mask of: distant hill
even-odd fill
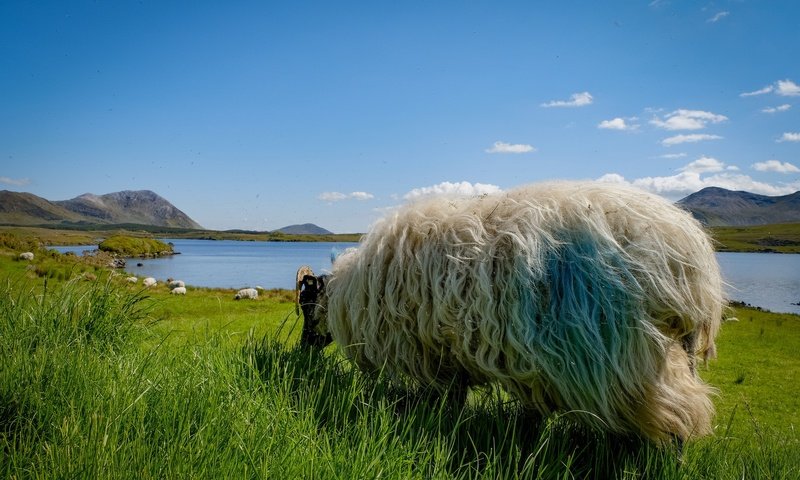
[[[0,194],[0,223],[20,225],[54,225],[72,223],[97,224],[134,224],[199,229],[203,227],[169,202],[150,190],[116,192],[98,196],[90,193],[84,194],[70,200],[58,201],[50,201],[29,193],[2,190]]]
[[[29,225],[68,222],[78,222],[84,220],[82,216],[63,207],[55,204],[33,194],[22,192],[14,192],[4,190],[0,192],[0,223],[19,225]]]
[[[306,223],[307,224],[292,225],[280,228],[274,231],[286,234],[301,235],[329,235],[333,233],[329,231],[314,224]]]
[[[716,187],[707,187],[678,201],[677,205],[688,211],[703,224],[710,226],[745,226],[800,222],[800,191],[784,196],[767,196],[741,191],[733,191]]]

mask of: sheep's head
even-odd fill
[[[304,320],[301,338],[301,345],[312,347],[323,347],[332,342],[331,335],[327,332],[326,319],[326,313],[327,295],[325,289],[327,275],[315,276],[311,270],[304,271],[305,266],[298,270],[297,288],[298,292],[297,301],[303,314]]]

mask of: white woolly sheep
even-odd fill
[[[19,257],[21,260],[32,261],[34,258],[34,254],[31,252],[24,252],[20,254]]]
[[[435,197],[417,201],[398,210],[373,226],[356,251],[339,256],[318,297],[310,300],[319,304],[305,322],[319,323],[316,332],[329,333],[345,355],[366,372],[384,371],[403,382],[439,389],[498,383],[528,408],[546,415],[556,411],[570,411],[587,426],[621,434],[637,433],[660,443],[710,433],[714,408],[709,396],[712,391],[695,373],[695,357],[712,358],[723,311],[722,280],[709,237],[691,215],[655,195],[615,184],[583,182],[552,182],[479,197]]]
[[[181,287],[185,287],[185,283],[183,281],[179,280],[173,280],[169,281],[168,286],[171,290],[177,288]]]
[[[131,277],[126,277],[126,282],[131,283],[137,283],[139,279],[135,276],[129,276]]]
[[[185,295],[187,291],[185,287],[183,286],[177,286],[179,287],[172,288],[170,292],[171,294],[178,295]]]
[[[235,300],[244,299],[258,299],[258,291],[254,288],[246,288],[240,290],[235,294],[234,298]]]
[[[152,277],[148,277],[143,280],[143,286],[148,288],[157,286],[157,282],[155,278]]]

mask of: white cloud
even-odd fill
[[[758,162],[752,165],[752,168],[758,171],[774,172],[781,173],[800,173],[800,168],[788,162],[781,162],[777,160],[768,160],[764,162]]]
[[[783,96],[800,96],[800,86],[791,81],[792,80],[780,80],[776,82],[776,94]]]
[[[707,20],[708,23],[715,23],[727,16],[731,13],[727,11],[722,11]]]
[[[511,144],[500,141],[496,141],[491,148],[485,150],[486,153],[518,154],[523,153],[535,152],[536,150],[533,146],[526,144]]]
[[[711,173],[724,171],[726,169],[726,165],[722,162],[714,158],[703,156],[679,169],[678,171],[702,174],[700,173]]]
[[[363,201],[364,200],[369,200],[374,198],[374,195],[366,192],[359,191],[357,192],[353,192],[350,194],[350,198]]]
[[[435,195],[446,195],[473,196],[501,192],[500,187],[490,184],[477,183],[473,184],[465,181],[453,183],[447,181],[432,186],[416,188],[404,195],[403,199],[410,200]]]
[[[716,140],[724,138],[718,135],[702,134],[690,134],[688,135],[678,135],[664,139],[661,143],[665,146],[671,146],[679,144],[688,143],[694,143],[702,141],[711,140]]]
[[[766,94],[773,92],[780,96],[800,96],[800,86],[788,79],[784,80],[778,80],[772,84],[755,91],[740,94],[741,97],[746,97]]]
[[[761,89],[755,91],[743,93],[740,94],[740,97],[745,97],[761,95],[773,92],[774,91],[774,87],[772,84]]]
[[[0,183],[8,185],[19,186],[25,186],[30,184],[30,180],[28,178],[16,179],[4,176],[0,176]]]
[[[329,202],[336,202],[351,199],[362,201],[367,200],[374,198],[374,195],[366,192],[353,192],[349,194],[345,194],[340,192],[324,192],[319,195],[317,199]]]
[[[664,119],[655,118],[649,122],[660,128],[668,130],[695,130],[704,129],[710,123],[719,123],[728,120],[726,116],[704,111],[696,110],[679,109],[664,116]]]
[[[764,113],[770,113],[770,114],[774,113],[787,111],[791,108],[791,104],[782,104],[782,105],[775,107],[768,107],[761,110]]]
[[[635,130],[639,128],[638,124],[627,123],[625,119],[618,117],[611,120],[605,120],[598,124],[598,128],[602,129],[606,129],[624,131],[630,131]]]
[[[598,178],[597,181],[609,183],[613,183],[626,184],[628,183],[622,175],[614,173],[608,173]]]
[[[563,100],[554,100],[540,105],[545,108],[556,107],[580,107],[589,105],[593,103],[593,96],[588,92],[583,92],[579,93],[571,94],[570,100],[565,101]]]
[[[781,138],[776,141],[781,142],[800,142],[800,133],[787,132],[783,134]]]
[[[724,172],[709,176],[704,176],[700,173],[687,171],[683,171],[675,175],[658,177],[644,177],[629,181],[619,174],[613,173],[603,175],[597,180],[631,185],[663,196],[673,200],[676,200],[707,187],[715,186],[732,190],[742,190],[754,193],[773,196],[790,194],[800,189],[800,181],[791,183],[770,184],[757,181],[746,175]]]
[[[688,155],[685,153],[676,153],[672,154],[668,154],[660,155],[659,158],[669,159],[673,159],[682,158],[686,157]]]
[[[345,200],[348,196],[344,194],[339,192],[322,192],[318,197],[320,200],[333,202],[338,201]]]

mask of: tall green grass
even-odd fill
[[[15,478],[635,478],[798,478],[798,452],[768,430],[731,435],[727,416],[715,438],[687,444],[681,457],[674,447],[658,448],[633,438],[618,438],[584,430],[573,423],[571,413],[544,419],[528,416],[502,394],[490,389],[472,392],[466,407],[423,390],[406,392],[384,376],[366,376],[353,369],[332,348],[322,352],[305,350],[286,340],[294,316],[278,331],[232,337],[223,329],[212,329],[181,344],[153,325],[165,305],[111,279],[97,282],[73,281],[47,285],[20,280],[3,282],[0,291],[0,477]]]

